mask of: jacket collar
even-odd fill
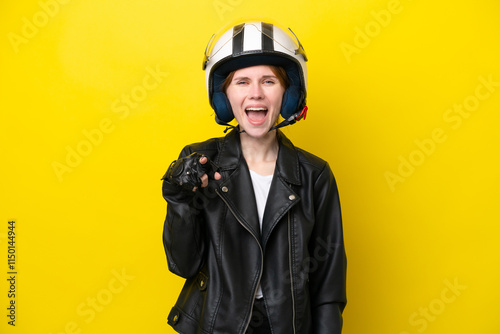
[[[295,147],[291,142],[280,130],[276,130],[279,144],[279,151],[277,159],[275,175],[290,184],[299,185],[301,184],[300,178],[299,159]],[[240,135],[237,128],[231,131],[224,139],[221,144],[220,153],[216,162],[221,170],[227,170],[236,169],[241,163],[243,158],[240,139]]]
[[[216,162],[221,172],[226,172],[219,185],[221,190],[220,195],[238,220],[248,231],[252,233],[264,249],[271,233],[280,220],[301,198],[289,185],[300,185],[300,172],[297,152],[292,143],[282,133],[278,131],[279,151],[275,171],[268,198],[272,198],[272,201],[267,201],[263,219],[262,234],[260,230],[257,214],[257,207],[254,199],[252,182],[247,164],[242,155],[239,131],[232,130],[220,143],[219,154]]]

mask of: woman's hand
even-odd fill
[[[206,173],[201,176],[201,187],[203,188],[208,186],[209,178],[208,174]],[[202,156],[199,160],[199,162],[203,165],[204,165],[208,162],[208,158],[206,156]],[[221,175],[219,172],[213,171],[213,177],[215,180],[219,180],[221,179]],[[196,191],[198,187],[194,187],[192,191]]]
[[[202,188],[207,187],[209,183],[209,179],[220,180],[222,175],[217,171],[218,167],[205,156],[195,152],[188,156],[179,159],[172,162],[169,168],[163,178],[171,183],[181,186],[185,189],[195,191],[200,187]]]

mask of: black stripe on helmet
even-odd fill
[[[262,50],[269,51],[274,51],[273,32],[273,25],[268,23],[262,22]]]
[[[236,25],[233,29],[233,43],[232,48],[233,46],[232,52],[233,56],[239,54],[243,52],[244,34],[244,24]]]

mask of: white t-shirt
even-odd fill
[[[262,233],[262,224],[264,212],[269,192],[273,176],[274,175],[261,175],[257,173],[250,169],[250,173],[253,185],[255,195],[256,199],[257,208],[260,227]]]
[[[260,227],[262,233],[262,224],[264,212],[270,188],[273,177],[273,175],[261,175],[251,170],[250,169],[250,173],[253,185],[256,200],[258,215]],[[259,284],[256,297],[258,299],[263,297],[262,289]]]

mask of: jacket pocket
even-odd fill
[[[187,280],[183,288],[175,306],[170,313],[168,317],[168,323],[175,328],[180,327],[189,326],[188,322],[193,326],[195,322],[197,328],[203,321],[204,314],[207,297],[207,287],[209,283],[209,277],[204,273],[199,271],[198,275]]]

